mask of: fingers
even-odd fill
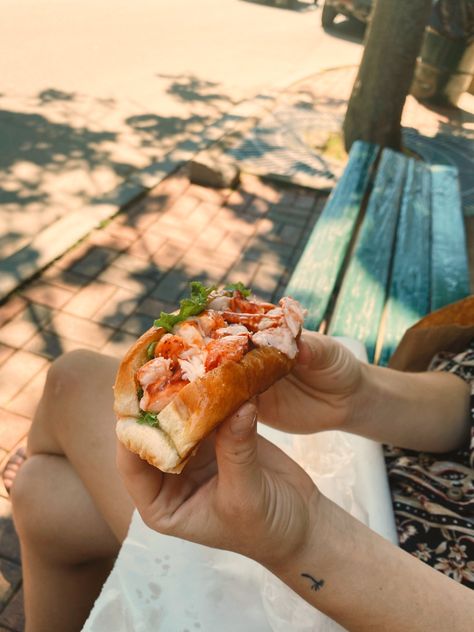
[[[118,440],[116,458],[117,467],[127,490],[138,509],[151,505],[160,492],[163,481],[163,473],[143,460],[137,455],[126,449]]]
[[[250,489],[260,480],[260,468],[258,464],[257,447],[257,437],[256,424],[257,414],[255,404],[248,403],[243,406],[232,416],[222,424],[216,435],[216,453],[219,476],[219,485],[234,491]]]
[[[327,336],[306,330],[303,330],[298,344],[299,352],[295,369],[296,371],[303,370],[322,370],[331,366],[335,361],[339,353],[340,346],[338,342]]]

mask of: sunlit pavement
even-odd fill
[[[5,260],[3,294],[45,264],[44,241],[52,244],[60,233],[66,249],[84,233],[143,190],[140,173],[148,167],[157,177],[145,184],[154,185],[181,160],[189,158],[201,145],[207,131],[238,103],[265,91],[277,91],[295,80],[329,66],[357,62],[362,47],[356,38],[333,38],[320,28],[320,10],[311,2],[297,2],[294,9],[242,0],[165,1],[151,0],[70,3],[66,0],[29,0],[19,3],[8,0],[3,4],[0,31],[0,73],[2,80],[0,103],[0,260]],[[63,219],[63,223],[41,242],[40,235]],[[109,207],[104,206],[104,195],[110,195]],[[70,224],[63,217],[76,213]],[[74,226],[69,242],[66,234]]]

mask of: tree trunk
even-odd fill
[[[345,148],[349,150],[355,140],[360,139],[401,150],[401,135],[400,124],[403,107],[413,77],[416,61],[422,42],[422,38],[431,8],[431,0],[376,0],[366,40],[365,48],[358,75],[353,88],[344,123]]]

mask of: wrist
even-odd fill
[[[307,524],[304,532],[304,536],[290,551],[286,551],[284,555],[264,565],[274,574],[284,581],[286,577],[298,575],[298,569],[303,569],[309,560],[317,560],[325,554],[326,545],[331,536],[331,511],[333,503],[315,488],[315,492],[312,496],[307,506]]]
[[[360,592],[356,588],[361,579],[360,568],[364,574],[370,571],[371,550],[366,541],[369,530],[362,524],[322,494],[319,501],[313,505],[314,519],[305,544],[290,558],[276,567],[267,567],[271,572],[309,603],[342,624],[344,616],[354,610],[355,601],[352,597],[354,592]]]
[[[365,363],[361,363],[360,368],[360,372],[361,376],[359,386],[354,396],[351,412],[345,430],[358,434],[358,428],[366,424],[373,417],[377,415],[378,403],[383,398],[377,373],[378,367]]]

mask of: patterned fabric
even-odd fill
[[[471,386],[470,408],[471,428],[470,442],[464,449],[443,455],[416,452],[389,446],[384,448],[400,546],[415,556],[464,585],[474,588],[474,382],[474,340],[467,351],[456,355],[447,353],[438,354],[431,363],[430,370],[449,371],[469,382]]]

